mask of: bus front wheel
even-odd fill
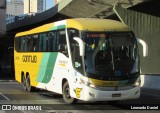
[[[69,104],[73,104],[77,102],[77,99],[71,97],[70,94],[70,90],[68,82],[65,82],[63,86],[63,98],[65,102]]]

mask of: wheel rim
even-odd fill
[[[30,90],[30,81],[29,77],[27,77],[26,82],[27,89]]]
[[[23,77],[23,82],[22,80],[23,84],[22,82],[23,86],[23,89],[26,90],[26,80],[24,76]]]
[[[67,86],[64,91],[64,92],[66,99],[71,99],[69,87]]]
[[[23,79],[23,86],[26,86],[26,81],[24,76]]]

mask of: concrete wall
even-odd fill
[[[6,0],[0,0],[0,35],[1,35],[5,34],[6,30]]]
[[[148,47],[148,53],[146,57],[143,56],[144,48],[142,45],[142,44],[139,43],[139,49],[141,61],[141,74],[146,75],[144,74],[154,75],[152,74],[156,75],[160,74],[160,18],[158,17],[153,16],[138,12],[121,8],[122,7],[117,6],[116,9],[118,13],[124,22],[125,23],[133,30],[136,36],[137,37],[144,41],[145,43]]]
[[[141,87],[146,88],[156,89],[160,90],[160,76],[154,75],[141,75]]]

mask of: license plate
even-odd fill
[[[115,93],[117,94],[112,94],[113,99],[114,98],[117,97],[121,97],[121,94],[119,93]]]

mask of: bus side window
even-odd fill
[[[20,42],[20,50],[22,53],[25,49],[25,37],[21,37]]]
[[[32,48],[33,46],[32,50],[35,52],[39,50],[38,45],[38,35],[33,35],[32,39],[33,37],[33,45]]]
[[[58,35],[57,40],[58,38],[57,42],[58,40],[58,51],[64,54],[68,57],[67,43],[66,39],[66,35],[65,30],[60,30],[62,31],[58,31]]]
[[[26,38],[26,51],[29,52],[31,51],[31,47],[32,43],[31,38],[32,37],[28,36]]]
[[[47,37],[46,33],[43,33],[39,35],[39,45],[38,43],[39,47],[39,51],[42,52],[46,52],[47,50],[47,45],[48,47],[47,42]]]
[[[19,38],[15,38],[15,48],[18,53],[20,50],[20,38],[18,37]]]
[[[39,37],[39,51],[42,52],[43,48],[43,34],[40,34]]]
[[[54,32],[49,32],[48,35],[48,51],[51,52],[55,51],[55,47],[54,43],[55,37],[54,39],[55,35]]]

